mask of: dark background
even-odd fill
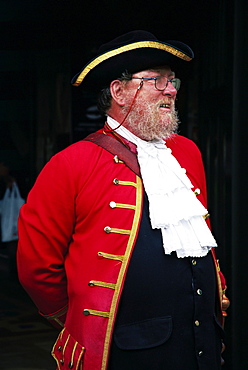
[[[248,164],[246,107],[248,95],[246,90],[248,85],[247,51],[248,31],[247,20],[248,2],[244,0],[228,1],[222,0],[160,1],[122,0],[81,1],[49,0],[0,0],[0,160],[7,164],[16,178],[22,193],[25,198],[38,173],[53,154],[75,141],[79,140],[102,125],[102,120],[94,111],[96,96],[83,93],[80,88],[71,87],[70,80],[91,58],[101,44],[123,33],[137,29],[144,29],[155,34],[159,40],[176,39],[189,44],[195,52],[195,59],[175,74],[182,79],[182,88],[178,95],[177,105],[181,121],[180,133],[194,140],[201,149],[206,169],[208,186],[209,208],[213,231],[219,244],[217,254],[228,283],[227,294],[231,301],[226,322],[226,334],[225,369],[241,370],[248,368],[247,352],[247,265],[248,259],[246,233],[247,225],[247,176]]]

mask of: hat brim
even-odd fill
[[[192,60],[193,56],[191,49],[187,52],[184,51],[179,47],[184,44],[174,41],[173,45],[157,41],[137,41],[108,51],[99,55],[90,61],[78,74],[73,77],[72,82],[73,86],[78,86],[83,82],[84,88],[90,88],[93,90],[97,90],[109,85],[112,80],[120,77],[125,70],[132,73],[155,67],[166,65],[170,65],[179,61],[180,60],[188,61]]]

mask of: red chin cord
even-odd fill
[[[111,129],[107,131],[107,130],[104,131],[109,132],[117,130],[120,127],[122,126],[129,114],[137,97],[138,93],[143,85],[144,81],[142,79],[140,83],[140,84],[137,89],[131,104],[129,109],[127,113],[122,121],[117,127],[112,129],[111,127]]]

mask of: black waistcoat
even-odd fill
[[[128,271],[116,321],[110,355],[109,370],[194,370],[198,369],[205,370],[215,370],[220,369],[220,341],[221,331],[216,322],[214,313],[216,294],[215,272],[211,254],[201,258],[177,258],[176,254],[165,255],[162,243],[161,231],[152,229],[150,223],[147,197],[145,195],[143,212],[140,230]]]

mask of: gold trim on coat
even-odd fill
[[[112,301],[110,310],[108,323],[105,337],[104,348],[102,360],[102,365],[101,369],[104,370],[106,369],[112,333],[113,328],[116,314],[117,306],[120,295],[121,290],[126,272],[127,271],[128,263],[134,245],[141,216],[143,191],[142,182],[140,178],[136,176],[137,185],[136,196],[136,207],[132,227],[129,238],[123,261],[118,277],[114,294]]]

